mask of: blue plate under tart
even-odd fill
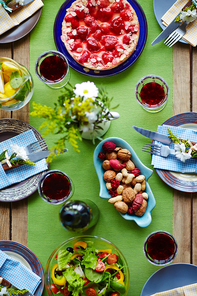
[[[160,169],[155,169],[156,172],[161,179],[169,186],[173,188],[182,192],[197,192],[197,174],[193,173],[194,174],[184,173],[180,173],[162,170]],[[174,116],[165,121],[163,124],[174,126],[178,126],[184,128],[188,128],[190,129],[197,130],[197,113],[193,112],[188,112],[186,113],[182,113]]]
[[[120,65],[114,68],[109,70],[105,70],[98,72],[88,68],[88,72],[84,70],[84,67],[75,61],[68,52],[64,44],[61,39],[62,31],[62,23],[66,13],[66,11],[72,4],[76,0],[66,0],[60,8],[57,14],[54,24],[54,38],[57,50],[64,54],[68,61],[70,66],[75,70],[83,74],[94,77],[102,77],[111,76],[119,73],[125,70],[129,67],[138,59],[142,52],[146,43],[148,30],[146,17],[143,10],[139,4],[136,0],[128,0],[128,1],[134,9],[138,17],[140,28],[139,40],[136,49],[132,55],[124,62]]]
[[[19,261],[28,268],[30,269],[41,278],[41,283],[34,294],[34,296],[38,296],[42,295],[44,288],[44,273],[43,268],[39,260],[33,252],[25,246],[19,243],[14,241],[9,241],[4,240],[0,241],[0,250],[4,252],[8,255],[14,259]]]
[[[98,157],[99,152],[103,152],[102,146],[104,142],[109,141],[113,142],[114,143],[118,146],[127,149],[131,152],[131,159],[137,168],[139,168],[141,172],[145,177],[146,183],[146,191],[148,195],[148,202],[146,211],[143,216],[139,217],[134,215],[124,214],[119,213],[124,219],[128,220],[132,220],[136,222],[140,227],[146,227],[150,224],[152,220],[151,213],[156,204],[156,203],[155,199],[148,182],[149,177],[152,175],[153,171],[145,166],[140,160],[135,152],[132,148],[127,142],[120,138],[114,137],[109,137],[111,138],[107,138],[99,143],[95,149],[93,156],[93,160],[96,172],[99,180],[100,188],[99,196],[104,199],[108,199],[111,198],[111,197],[106,187],[106,184],[103,178],[104,171],[102,167],[102,162]]]

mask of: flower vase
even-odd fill
[[[106,120],[101,122],[101,123],[96,126],[101,128],[94,129],[90,129],[87,131],[83,131],[81,135],[83,139],[91,140],[102,137],[108,130],[110,126],[111,122],[111,120],[114,120],[119,118],[119,113],[115,112],[110,112],[112,116],[112,118],[110,120],[106,121]]]

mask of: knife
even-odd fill
[[[10,7],[12,10],[12,11],[8,13],[10,14],[22,8],[28,4],[29,4],[35,0],[24,0],[23,5],[21,5],[18,3],[15,4]]]
[[[164,29],[151,44],[152,45],[156,44],[161,41],[167,37],[183,23],[179,22],[175,22],[175,20],[180,13],[179,13],[167,27],[165,28]]]
[[[166,144],[170,144],[172,142],[170,138],[168,136],[155,132],[141,128],[134,126],[133,125],[133,129],[140,133],[141,134],[151,139],[156,140],[162,143]]]

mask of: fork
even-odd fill
[[[172,46],[182,38],[186,32],[186,27],[188,23],[189,22],[185,22],[183,23],[174,31],[173,31],[165,41],[164,44],[169,47],[171,47]]]
[[[142,150],[143,152],[147,152],[152,154],[164,157],[170,156],[168,155],[172,154],[170,155],[175,155],[175,151],[174,149],[170,149],[169,147],[165,145],[161,145],[155,144],[144,143],[143,146]]]
[[[25,147],[27,154],[29,154],[43,150],[44,150],[48,149],[47,145],[44,139],[40,140],[39,140],[30,144]]]

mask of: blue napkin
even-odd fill
[[[4,188],[8,186],[22,181],[30,177],[48,169],[48,167],[45,159],[43,159],[36,162],[36,165],[25,165],[12,169],[5,171],[4,171],[2,166],[0,163],[0,189]],[[24,147],[36,141],[37,141],[33,131],[29,130],[9,139],[0,143],[0,153],[2,153],[4,149],[8,149],[8,155],[11,155],[13,152],[11,148],[11,145],[16,144],[19,146]]]
[[[41,278],[17,260],[13,259],[5,253],[4,252],[0,250],[0,276],[7,280],[9,282],[15,287],[20,290],[27,290],[31,293],[34,294],[41,282]]]
[[[184,162],[180,161],[175,155],[170,155],[166,158],[155,155],[153,155],[151,164],[157,169],[169,170],[172,171],[184,173],[197,173],[197,159],[189,159]],[[171,130],[174,135],[176,135],[182,139],[189,140],[197,143],[197,131],[195,130],[184,128],[173,126],[165,125],[161,125],[163,126],[158,126],[157,132],[162,133],[160,134],[168,135],[168,128]],[[172,143],[168,146],[173,149],[174,148],[174,144]],[[159,142],[155,141],[155,144],[162,144]]]

